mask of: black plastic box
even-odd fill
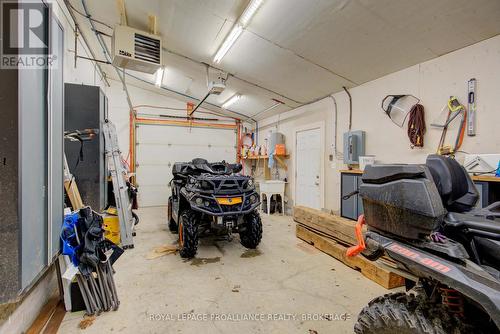
[[[373,165],[366,168],[362,177],[363,182],[360,186],[359,193],[363,201],[365,219],[369,229],[374,229],[382,233],[413,239],[421,239],[436,229],[442,221],[446,213],[442,201],[429,170],[425,165]]]

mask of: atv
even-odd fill
[[[464,168],[452,158],[436,155],[429,155],[425,165],[372,165],[365,169],[359,191],[364,207],[364,216],[360,216],[356,225],[358,245],[348,249],[347,256],[354,256],[360,253],[372,261],[376,261],[381,265],[388,265],[406,279],[406,292],[391,293],[374,299],[360,312],[354,331],[359,334],[382,333],[499,333],[500,322],[500,201],[482,209],[475,209],[479,196],[474,184]],[[367,233],[363,236],[362,225],[367,224]]]
[[[242,168],[241,164],[230,164],[223,162],[210,163],[203,159],[195,159],[187,163],[175,163],[172,170],[173,178],[170,183],[172,190],[172,194],[168,201],[168,227],[171,232],[179,234],[179,252],[182,258],[193,258],[197,251],[198,240],[202,236],[212,234],[231,240],[233,231],[239,233],[241,243],[244,247],[253,249],[257,247],[262,237],[262,223],[257,208],[260,204],[259,198],[252,178],[238,174]]]

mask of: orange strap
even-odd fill
[[[346,252],[347,257],[353,257],[357,255],[363,251],[366,247],[364,239],[362,233],[362,228],[365,223],[365,219],[364,215],[360,215],[355,226],[355,231],[356,237],[358,244],[354,246],[349,247]]]

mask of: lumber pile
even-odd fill
[[[350,267],[361,272],[363,275],[387,289],[399,287],[404,285],[404,278],[393,272],[385,266],[381,266],[377,263],[369,260],[360,255],[353,257],[347,257],[346,252],[347,248],[357,243],[354,230],[355,222],[338,216],[326,213],[313,209],[299,206],[294,208],[294,219],[297,223],[296,230],[296,236],[306,242],[312,245],[323,252],[335,258]]]

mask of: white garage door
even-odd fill
[[[193,128],[159,125],[139,125],[136,132],[137,144],[136,151],[137,173],[136,180],[139,192],[139,205],[143,207],[148,206],[165,206],[171,191],[168,184],[172,177],[172,165],[176,162],[183,162],[190,161],[194,158],[204,158],[211,162],[224,160],[231,163],[236,161],[236,135],[234,130],[202,128]]]

